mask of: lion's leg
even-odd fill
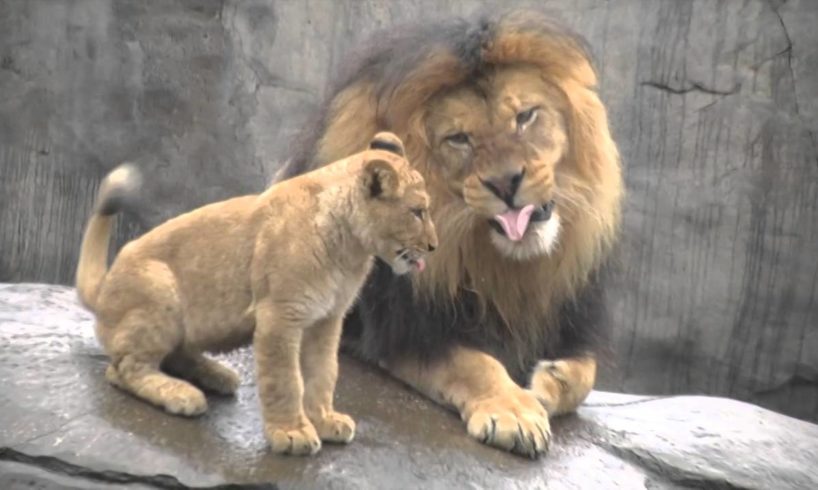
[[[550,439],[550,430],[548,415],[534,393],[517,385],[510,377],[500,362],[489,355],[469,348],[457,347],[450,352],[447,357],[436,362],[427,364],[408,359],[403,359],[386,366],[394,375],[439,402],[456,408],[467,425],[468,434],[487,444],[534,458],[547,451]]]
[[[552,360],[544,360],[539,362],[535,368],[531,378],[530,389],[536,394],[551,416],[559,415],[572,412],[583,402],[594,386],[596,374],[596,360],[592,357],[577,357]]]
[[[333,398],[338,372],[338,354],[343,318],[339,317],[321,322],[305,331],[302,344],[301,363],[305,386],[304,405],[307,416],[313,423],[322,441],[349,443],[355,436],[355,422],[349,415],[334,411]]]
[[[304,455],[317,453],[321,446],[321,441],[313,425],[304,413],[302,400],[304,392],[304,386],[300,368],[300,354],[303,332],[307,325],[287,319],[278,313],[274,304],[269,301],[263,301],[258,304],[256,312],[256,328],[253,341],[260,401],[265,428],[265,433],[275,453]]]
[[[239,375],[232,369],[198,352],[178,351],[168,356],[162,367],[171,373],[189,381],[206,390],[225,395],[233,395],[237,390],[240,384]]]
[[[194,386],[182,380],[169,376],[159,370],[162,360],[175,348],[176,336],[172,325],[164,324],[165,318],[158,318],[145,311],[135,310],[128,313],[115,328],[119,333],[113,341],[112,361],[106,372],[106,378],[113,384],[151,403],[162,407],[170,413],[191,416],[203,413],[208,408],[204,394]]]

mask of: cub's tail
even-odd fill
[[[141,175],[136,167],[127,163],[119,166],[110,172],[105,178],[101,184],[94,210],[83,236],[76,274],[76,286],[80,300],[88,309],[94,309],[98,292],[107,271],[109,243],[114,216],[121,211],[132,199],[136,195],[141,184]]]

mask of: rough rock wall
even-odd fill
[[[601,73],[601,89],[625,163],[629,191],[621,256],[624,273],[610,293],[620,355],[618,369],[605,373],[601,387],[643,393],[716,393],[746,399],[801,417],[818,419],[818,138],[818,1],[551,0],[538,2],[591,41]],[[288,153],[288,144],[304,123],[345,54],[375,29],[426,16],[470,13],[483,3],[475,0],[341,0],[269,1],[5,0],[0,3],[0,281],[71,282],[82,228],[100,177],[117,162],[133,159],[148,171],[144,210],[118,229],[118,243],[172,215],[210,201],[261,189]]]

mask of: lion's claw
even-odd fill
[[[471,436],[483,443],[533,458],[548,452],[551,434],[547,413],[534,395],[528,390],[520,389],[474,402],[466,414],[467,430]]]

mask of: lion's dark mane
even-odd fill
[[[533,345],[525,339],[515,338],[513,332],[524,332],[528,329],[511,330],[506,328],[496,310],[490,307],[483,313],[473,293],[463,290],[454,302],[431,302],[413,297],[411,280],[405,276],[395,276],[387,265],[378,262],[362,291],[358,303],[346,320],[344,330],[344,350],[360,358],[372,362],[412,355],[424,361],[432,361],[446,354],[453,345],[461,345],[475,348],[490,354],[499,359],[518,383],[524,384],[535,363],[541,359],[552,359],[592,353],[604,359],[608,356],[609,324],[605,304],[602,272],[596,274],[575,301],[564,302],[557,316],[557,329],[549,324],[548,335],[537,345]],[[546,325],[554,322],[542,318],[530,320]]]

